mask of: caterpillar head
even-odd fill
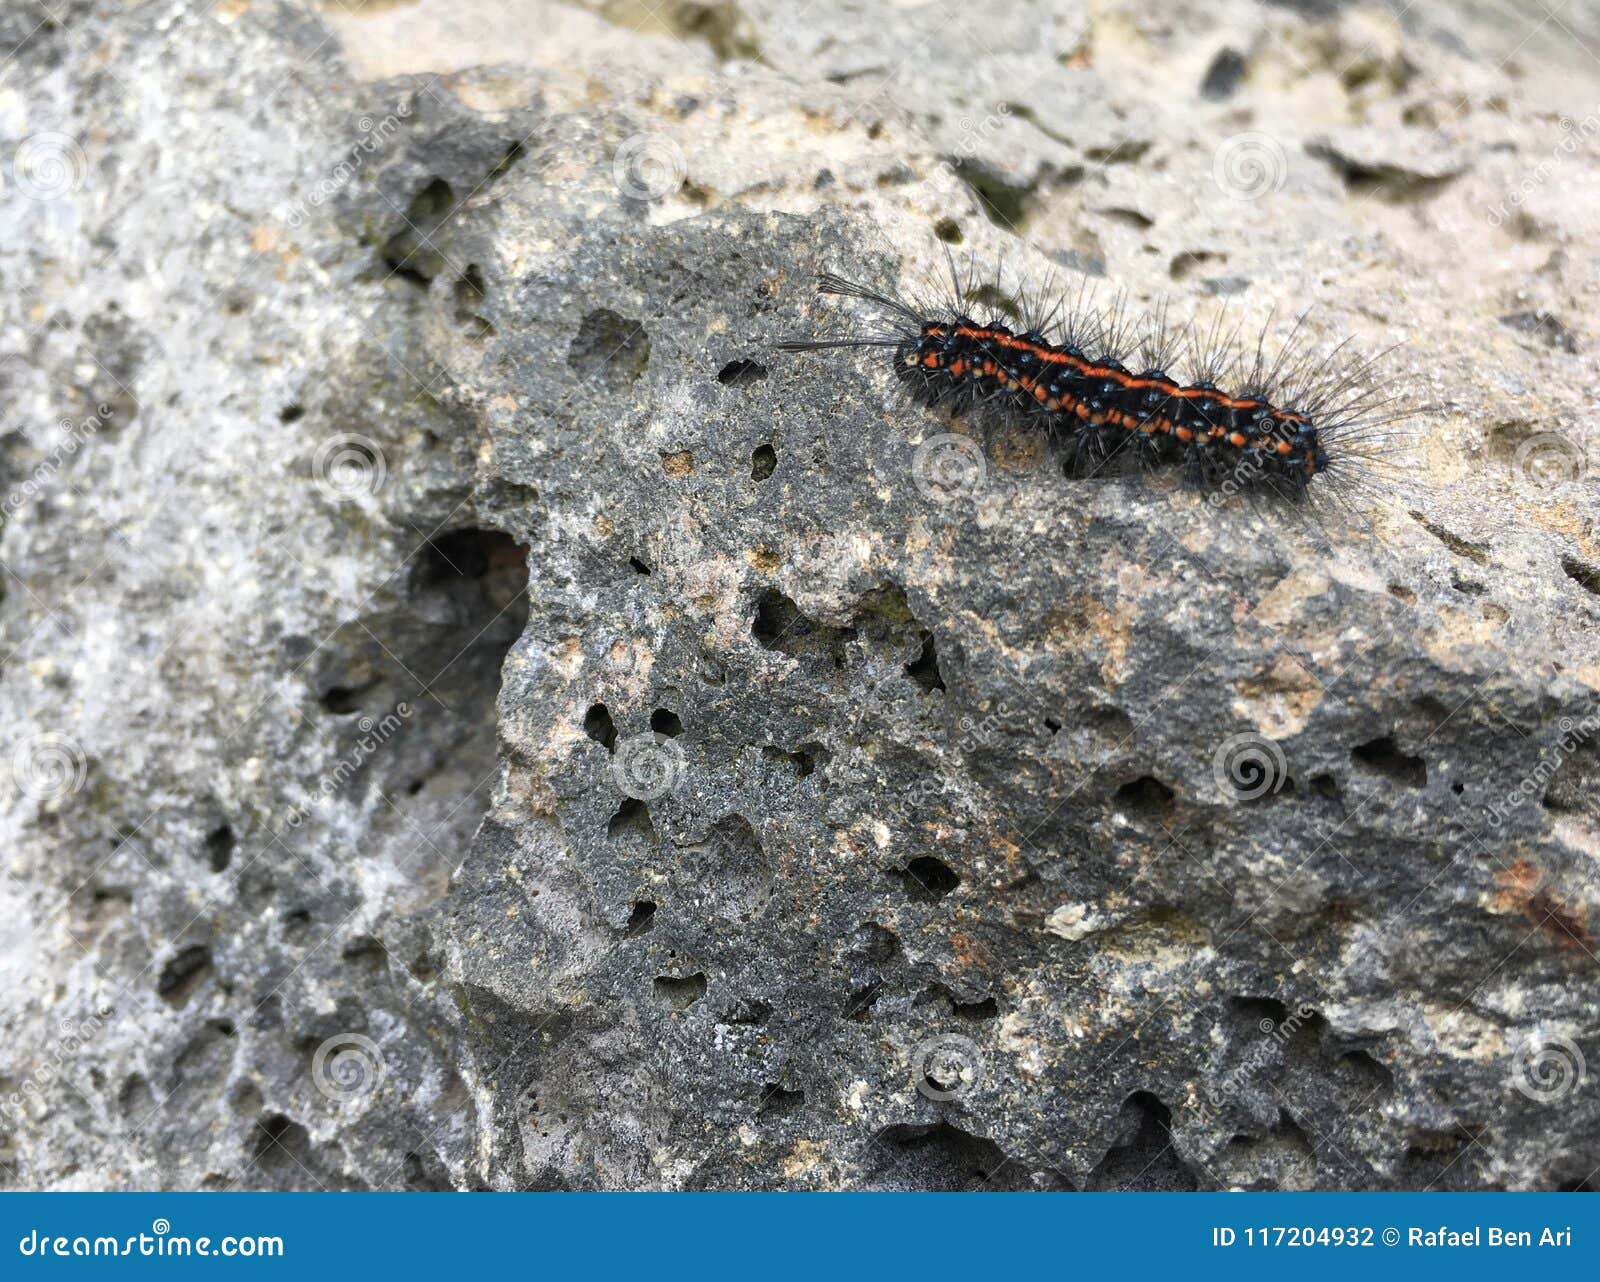
[[[936,368],[940,363],[950,338],[950,326],[938,322],[930,321],[923,324],[915,340],[908,338],[900,344],[896,354],[900,365],[909,370],[921,367]]]

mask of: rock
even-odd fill
[[[1387,130],[1354,128],[1341,130],[1317,137],[1308,143],[1308,151],[1334,164],[1349,182],[1369,182],[1392,187],[1440,182],[1458,176],[1470,163],[1434,130],[1397,129]]]
[[[1,95],[5,389],[3,659],[6,1038],[0,1057],[0,1167],[16,1188],[1543,1188],[1585,1185],[1600,1158],[1594,885],[1600,677],[1588,277],[1582,220],[1555,223],[1553,188],[1596,178],[1586,151],[1540,169],[1557,138],[1497,61],[1386,26],[1360,77],[1339,77],[1352,19],[1241,5],[997,16],[981,55],[937,32],[916,69],[886,62],[927,14],[840,6],[800,29],[781,5],[673,9],[645,36],[554,5],[573,37],[554,58],[491,5],[424,2],[325,20],[297,6],[170,6],[154,25],[87,3],[18,48],[24,90]],[[775,353],[770,341],[834,323],[809,286],[818,269],[909,288],[942,261],[941,240],[1032,277],[1092,262],[1139,307],[1227,294],[1253,317],[1302,312],[1314,342],[1406,343],[1380,370],[1420,413],[1393,487],[1341,514],[1216,504],[1159,476],[1073,479],[1036,439],[911,408],[870,355]],[[1306,151],[1342,104],[1384,121],[1435,109],[1460,86],[1452,182],[1404,183],[1367,203]],[[1421,173],[1405,125],[1362,131],[1363,172]],[[922,447],[958,451],[962,485],[918,485]],[[1222,101],[1199,94],[1221,47],[1250,52]],[[1500,321],[1516,314],[1563,317],[1560,351]],[[970,151],[961,119],[1000,122]]]

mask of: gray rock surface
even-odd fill
[[[1519,35],[1359,6],[1002,4],[977,36],[937,6],[524,4],[79,3],[8,9],[0,100],[0,433],[4,789],[0,791],[0,1177],[18,1188],[1591,1188],[1600,1176],[1600,1004],[1596,987],[1600,571],[1594,406],[1600,157],[1591,73]],[[1028,278],[1086,271],[1139,307],[1214,308],[1280,332],[1309,303],[1312,339],[1399,347],[1382,370],[1420,411],[1398,486],[1347,519],[1215,503],[1158,477],[1069,478],[1035,439],[910,408],[870,357],[774,355],[767,341],[833,323],[808,283],[819,268],[910,287],[940,262],[943,240]]]

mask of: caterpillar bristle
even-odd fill
[[[897,347],[902,341],[898,338],[841,338],[775,340],[770,346],[775,350],[794,352],[801,352],[850,348]]]

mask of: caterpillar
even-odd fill
[[[1123,459],[1137,467],[1178,466],[1187,480],[1205,490],[1281,496],[1297,503],[1325,496],[1342,502],[1359,493],[1384,489],[1382,474],[1396,469],[1394,425],[1411,414],[1374,374],[1387,351],[1358,361],[1346,358],[1348,340],[1320,353],[1303,343],[1304,313],[1274,355],[1267,354],[1265,325],[1251,352],[1238,356],[1238,325],[1230,332],[1220,318],[1207,329],[1172,324],[1165,308],[1146,321],[1131,319],[1121,301],[1106,310],[1094,306],[1084,285],[1073,299],[1061,294],[1049,306],[1024,292],[1015,300],[997,283],[964,279],[950,258],[950,295],[926,301],[908,299],[828,273],[818,276],[818,292],[866,303],[878,313],[879,329],[784,339],[773,346],[789,352],[858,348],[892,350],[894,372],[913,400],[927,406],[1040,429],[1065,449],[1069,475],[1091,474]],[[1169,373],[1179,352],[1186,352],[1187,376]]]

